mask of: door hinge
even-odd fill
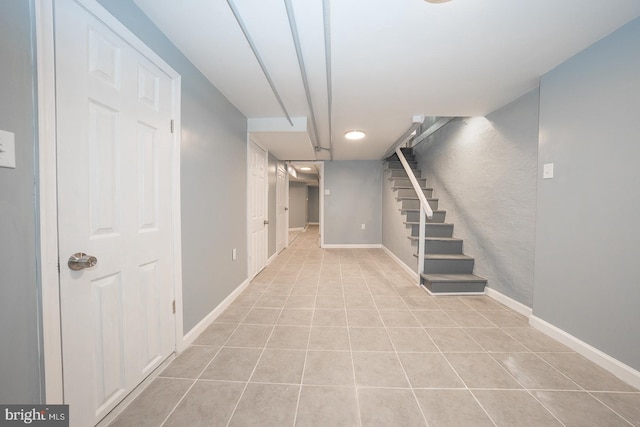
[[[174,121],[175,120],[171,119],[170,124],[170,129],[171,133],[174,133]]]
[[[175,314],[176,312],[176,302],[177,301],[173,300],[172,305],[172,313]]]
[[[57,266],[57,270],[59,274],[60,272],[60,260],[58,259]]]

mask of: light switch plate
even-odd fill
[[[12,168],[16,168],[15,151],[15,134],[13,133],[2,130],[0,130],[0,167]]]
[[[325,195],[327,196],[331,194],[331,193],[330,189],[325,189],[324,192]]]
[[[554,164],[552,163],[547,163],[543,165],[543,179],[552,179],[554,176]]]

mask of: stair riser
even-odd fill
[[[440,293],[483,293],[485,289],[486,281],[470,282],[436,282],[424,281],[423,284],[429,291],[435,294]]]
[[[398,198],[409,197],[416,197],[416,193],[415,190],[411,189],[400,189],[398,190],[397,191],[397,196]],[[424,193],[425,197],[430,198],[433,196],[433,189],[425,189],[427,190],[423,190],[423,195]]]
[[[446,212],[442,211],[440,212],[434,212],[433,218],[431,219],[426,218],[426,222],[431,223],[445,223]],[[409,222],[419,222],[420,218],[420,213],[412,211],[406,213],[406,220]]]
[[[440,225],[437,226],[427,223],[425,229],[425,237],[452,237],[453,231],[453,225],[448,225],[444,226]],[[419,236],[419,225],[411,225],[411,236]]]
[[[406,177],[402,178],[394,177],[392,184],[392,186],[401,187],[405,187],[412,188],[412,184],[410,180]],[[426,178],[418,178],[417,180],[419,185],[423,188],[426,187]]]
[[[426,241],[425,253],[430,254],[462,254],[463,247],[463,243],[460,239],[460,241]],[[417,247],[417,240],[416,245]]]
[[[389,170],[404,169],[403,164],[399,161],[388,161],[385,169]],[[411,169],[418,169],[418,163],[414,161],[408,161],[408,163]]]
[[[404,169],[391,169],[387,171],[390,173],[390,177],[395,178],[397,177],[402,178],[408,178],[408,175]],[[419,170],[413,170],[414,175],[417,179],[421,177],[421,171]]]
[[[426,275],[432,273],[437,274],[471,274],[473,271],[474,263],[474,259],[455,259],[451,260],[447,259],[426,259],[424,266]]]
[[[416,199],[417,200],[403,200],[402,203],[402,209],[420,209],[420,201]],[[430,199],[432,200],[427,200],[433,211],[438,209],[438,200]]]

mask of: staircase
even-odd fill
[[[401,148],[402,152],[410,166],[429,204],[433,210],[433,219],[426,218],[424,273],[421,276],[421,284],[434,294],[472,294],[483,293],[487,280],[473,274],[474,259],[462,253],[463,241],[453,237],[454,224],[445,223],[446,211],[439,209],[437,198],[433,198],[433,189],[426,186],[426,179],[422,177],[411,148]],[[386,167],[396,198],[401,204],[401,212],[405,217],[405,224],[410,232],[408,237],[414,244],[416,248],[416,258],[418,250],[420,203],[417,195],[397,155],[393,154],[386,161]]]

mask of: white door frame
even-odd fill
[[[278,220],[278,214],[277,209],[280,204],[279,198],[277,196],[278,192],[277,191],[277,178],[280,167],[280,160],[276,166],[276,238],[276,251],[275,255],[277,255],[289,246],[288,232],[289,216],[289,175],[287,167],[287,163],[283,163],[284,167],[282,168],[284,171],[284,181],[285,188],[283,192],[284,201],[285,209],[284,215],[285,217],[284,224],[281,224]],[[283,248],[278,251],[277,242],[278,234],[284,232],[284,244]],[[284,230],[280,230],[280,226],[284,228]]]
[[[320,242],[320,247],[323,248],[324,246],[324,161],[302,161],[298,162],[294,161],[289,164],[295,165],[296,163],[313,164],[318,168],[319,182],[319,220]],[[289,190],[289,181],[287,178],[287,195]],[[289,225],[288,222],[288,215],[287,218],[287,229]]]
[[[250,217],[251,213],[249,208],[250,198],[250,182],[251,176],[249,156],[250,156],[250,144],[254,144],[265,152],[264,184],[265,198],[265,218],[268,219],[269,205],[269,201],[268,164],[268,159],[269,153],[268,149],[254,138],[247,134],[246,157],[246,175],[247,179],[246,196],[247,205],[246,210],[247,235],[246,239],[247,255],[247,280],[251,281],[261,270],[255,272],[251,272],[249,259],[250,253],[250,242],[252,230],[251,218]],[[268,259],[268,247],[269,241],[267,228],[264,250],[264,254],[265,264],[262,268],[266,267]]]
[[[50,404],[60,404],[64,402],[63,386],[62,335],[61,325],[58,239],[56,124],[54,16],[52,0],[36,0],[35,6],[38,97],[38,173],[39,236],[40,242],[39,264],[37,268],[41,276],[42,326],[45,390],[45,403]],[[157,66],[172,79],[174,134],[171,154],[173,235],[174,298],[176,302],[175,329],[176,352],[183,351],[183,324],[180,195],[180,106],[181,78],[179,74],[114,17],[95,0],[74,0],[103,22],[124,40]]]

